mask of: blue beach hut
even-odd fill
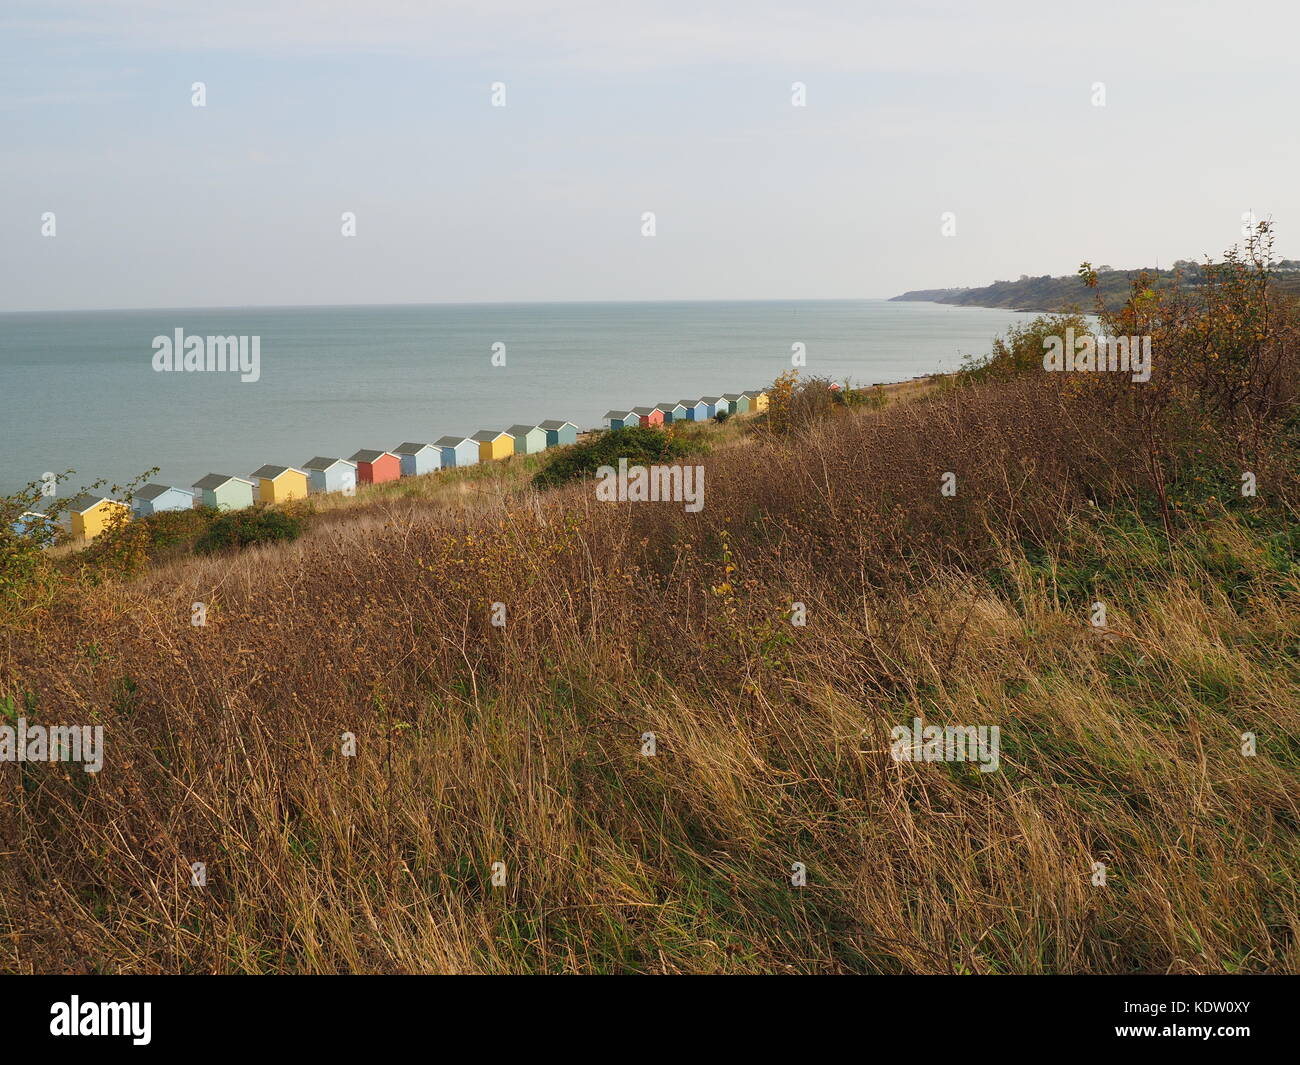
[[[701,399],[694,400],[685,400],[681,401],[681,406],[685,408],[687,420],[699,422],[707,420],[711,415],[709,411],[707,402]]]
[[[578,428],[576,424],[566,421],[548,420],[538,424],[546,432],[546,447],[551,447],[575,444],[577,440]]]
[[[169,485],[153,483],[145,486],[135,493],[132,504],[136,518],[169,511],[180,511],[192,509],[194,505],[194,493]]]
[[[355,491],[357,485],[356,464],[348,460],[330,457],[315,457],[303,466],[308,475],[309,493],[314,494],[343,491]]]
[[[11,524],[11,528],[14,534],[20,537],[29,537],[42,541],[49,541],[53,539],[58,527],[48,516],[40,512],[26,511],[19,515]]]
[[[479,444],[471,437],[450,435],[439,438],[435,443],[441,453],[441,464],[443,468],[455,468],[473,465],[479,461]]]
[[[608,429],[615,430],[627,427],[640,425],[640,417],[632,410],[610,410],[604,416],[604,420]]]
[[[392,451],[399,457],[402,477],[409,477],[438,471],[442,465],[442,449],[434,444],[413,442],[404,442]]]

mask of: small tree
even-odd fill
[[[15,609],[37,599],[41,588],[48,587],[55,574],[46,549],[70,541],[66,526],[73,502],[80,496],[98,494],[107,482],[101,479],[75,492],[60,492],[58,488],[76,473],[69,469],[29,483],[17,492],[0,498],[0,609]],[[108,543],[123,535],[128,522],[124,514],[115,514],[106,529],[96,541],[105,540],[100,551],[109,552]],[[139,483],[158,472],[155,467],[126,486],[112,485],[104,493],[121,499],[129,505]]]
[[[1079,312],[1039,315],[1025,325],[1013,325],[1005,335],[995,339],[990,354],[983,356],[970,356],[965,359],[961,371],[963,377],[971,381],[1002,380],[1042,371],[1045,343],[1052,337],[1066,338],[1068,330],[1073,330],[1075,336],[1082,336],[1092,331],[1087,319]]]
[[[792,402],[799,375],[798,369],[791,369],[778,376],[768,391],[767,421],[766,428],[775,435],[783,435],[789,432]]]

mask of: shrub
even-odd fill
[[[43,570],[43,556],[38,544],[31,539],[15,533],[6,526],[0,529],[0,601],[19,601],[38,580]]]
[[[818,376],[801,381],[798,370],[792,369],[779,376],[770,388],[766,425],[768,431],[778,436],[807,429],[829,413],[834,405],[846,402],[839,388],[828,378]]]
[[[194,549],[197,553],[208,554],[224,550],[238,550],[256,543],[287,542],[295,540],[301,535],[303,523],[299,517],[281,510],[256,507],[221,513],[195,542]]]
[[[54,588],[61,569],[65,576],[81,568],[83,574],[93,578],[111,570],[122,576],[139,568],[145,560],[141,537],[133,530],[129,512],[114,516],[104,531],[84,550],[77,555],[77,564],[70,566],[55,564],[45,549],[65,545],[72,540],[66,527],[76,500],[83,495],[103,495],[120,500],[129,507],[140,484],[159,471],[154,467],[125,485],[107,486],[103,478],[72,493],[57,488],[76,473],[71,469],[31,482],[16,493],[0,497],[0,610],[33,605]]]
[[[18,605],[50,571],[43,549],[67,537],[59,524],[64,518],[73,497],[66,494],[50,502],[43,494],[43,483],[31,482],[18,492],[0,498],[0,607]],[[57,486],[75,471],[69,470],[53,479]]]
[[[551,488],[594,474],[601,466],[616,466],[621,457],[631,463],[649,464],[675,458],[705,449],[703,444],[663,430],[644,427],[628,427],[602,433],[593,440],[556,451],[553,458],[534,477],[532,483],[536,488]]]
[[[1045,341],[1052,337],[1064,337],[1071,328],[1078,337],[1094,332],[1089,320],[1080,313],[1071,313],[1039,315],[1026,324],[1012,326],[1004,337],[995,338],[990,354],[979,356],[966,356],[959,374],[968,381],[1005,380],[1026,374],[1042,372]]]
[[[223,514],[219,510],[206,506],[197,506],[183,510],[158,512],[138,520],[147,534],[151,553],[172,548],[191,548]]]
[[[846,388],[837,394],[843,397],[842,401],[848,406],[868,410],[881,410],[887,405],[887,397],[884,391],[878,388],[851,389]]]
[[[842,401],[837,388],[832,387],[833,383],[829,378],[815,377],[798,382],[793,388],[790,396],[788,412],[789,427],[796,430],[804,430],[830,413],[837,400]]]
[[[792,368],[778,376],[768,391],[768,402],[766,428],[775,435],[783,435],[790,430],[790,411],[794,390],[798,380],[798,371]]]

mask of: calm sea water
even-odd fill
[[[390,449],[401,443],[551,419],[573,420],[583,429],[598,425],[605,410],[735,391],[767,383],[789,366],[792,343],[806,345],[807,373],[867,384],[956,368],[963,354],[987,351],[992,338],[1024,315],[1002,310],[864,300],[818,301],[548,304],[223,309],[0,314],[0,491],[10,492],[47,471],[77,470],[76,485],[102,477],[121,482],[159,465],[158,481],[186,487],[209,472],[246,476],[261,464],[300,465],[315,455],[346,457],[361,448]],[[153,338],[179,329],[187,335],[256,335],[261,337],[261,380],[245,384],[233,373],[159,373],[152,370]],[[506,345],[506,366],[491,366],[492,347]]]

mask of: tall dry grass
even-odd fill
[[[694,515],[673,504],[597,504],[589,486],[484,499],[451,509],[425,498],[382,500],[335,512],[293,545],[170,563],[135,580],[78,591],[2,635],[0,691],[30,698],[38,721],[106,725],[107,766],[92,779],[75,766],[0,764],[0,968],[11,971],[204,972],[1259,972],[1297,969],[1300,568],[1254,511],[1213,507],[1167,542],[1149,519],[1146,456],[1127,416],[1039,379],[957,390],[872,413],[833,408],[788,439],[754,438],[706,458],[706,507]],[[1002,770],[891,760],[888,730],[912,720],[1002,728]],[[1273,470],[1270,499],[1295,504],[1294,470]],[[1094,596],[1110,606],[1106,631],[1087,625]],[[190,625],[192,603],[208,604],[207,626]],[[957,496],[939,494],[945,471],[958,473]],[[791,886],[791,863],[805,863],[807,887]],[[194,861],[207,864],[207,887],[191,886]],[[1240,754],[1246,731],[1259,736],[1256,757]],[[491,625],[492,603],[506,604],[506,627]],[[807,626],[789,624],[793,603],[805,604]],[[339,754],[346,732],[357,736],[356,757]],[[505,886],[491,885],[491,863],[505,863]],[[644,732],[657,736],[656,756],[641,755]]]

